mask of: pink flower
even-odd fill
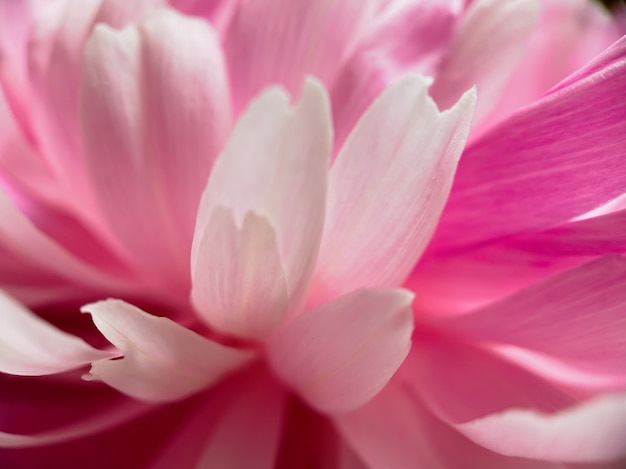
[[[622,26],[593,4],[555,0],[393,1],[243,1],[145,0],[34,1],[0,1],[0,211],[0,305],[0,461],[9,467],[61,467],[374,468],[541,468],[573,463],[603,464],[626,456],[626,302],[622,196],[626,191],[626,167],[622,162],[626,140],[626,41]]]

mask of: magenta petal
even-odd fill
[[[277,374],[294,388],[315,408],[324,412],[336,412],[354,409],[374,396],[388,381],[403,361],[409,351],[412,328],[412,312],[410,306],[413,296],[402,290],[373,290],[360,290],[306,312],[285,326],[270,342],[268,353],[270,363]]]
[[[626,167],[623,163],[623,150],[626,143],[626,102],[622,97],[626,88],[626,38],[623,38],[582,70],[564,82],[538,102],[518,112],[470,145],[462,157],[451,194],[433,242],[432,254],[454,252],[512,235],[546,228],[580,215],[615,198],[626,190]]]
[[[81,381],[78,372],[35,379],[0,376],[0,412],[2,416],[0,420],[0,448],[32,448],[74,440],[92,435],[130,422],[154,410],[153,406],[132,400],[100,385]],[[0,450],[0,462],[4,461],[5,451]]]

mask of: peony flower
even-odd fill
[[[626,44],[621,23],[587,1],[542,0],[404,1],[226,1],[4,0],[0,1],[0,256],[0,305],[0,462],[8,467],[400,468],[510,468],[603,467],[626,456],[626,292],[626,267],[621,236],[626,175],[622,162],[626,139]]]

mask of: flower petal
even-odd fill
[[[224,47],[228,62],[233,91],[233,99],[236,112],[241,112],[264,87],[277,84],[284,86],[290,94],[295,96],[300,90],[306,75],[313,75],[329,86],[342,61],[346,59],[358,36],[364,19],[373,14],[373,0],[321,0],[312,2],[307,0],[267,0],[263,2],[240,2],[224,35]]]
[[[441,108],[448,109],[469,87],[476,86],[480,98],[477,103],[473,127],[481,122],[496,103],[505,84],[521,58],[527,41],[537,21],[539,2],[532,0],[475,0],[468,7],[449,48],[448,54],[444,59],[436,75],[431,94]]]
[[[393,286],[401,284],[420,256],[434,231],[453,179],[457,161],[467,137],[475,96],[471,90],[449,111],[439,112],[434,103],[427,95],[427,80],[418,76],[409,76],[387,89],[365,114],[346,142],[330,171],[326,221],[314,284],[315,305],[361,287]]]
[[[431,255],[456,253],[514,235],[547,228],[581,215],[621,195],[626,188],[626,168],[623,164],[623,149],[626,142],[626,101],[621,98],[626,87],[626,38],[622,38],[595,60],[534,104],[520,111],[488,132],[468,147],[462,158],[451,194],[430,251]]]
[[[333,117],[336,131],[334,145],[337,152],[341,147],[361,116],[386,87],[408,72],[433,76],[441,59],[446,51],[455,28],[461,2],[457,0],[445,0],[434,2],[412,2],[398,1],[378,15],[373,25],[359,41],[357,49],[341,67],[337,77],[330,88],[333,107]]]
[[[407,355],[411,344],[412,318],[411,303],[413,296],[402,290],[360,290],[306,312],[292,321],[281,330],[269,345],[268,355],[271,365],[281,378],[295,388],[306,401],[315,408],[324,412],[336,412],[350,410],[363,404],[383,388]]]
[[[214,159],[219,151],[230,125],[230,112],[225,72],[217,37],[207,24],[199,20],[187,19],[167,9],[152,14],[139,29],[131,27],[118,31],[102,26],[98,26],[85,48],[81,110],[86,161],[99,203],[111,227],[129,254],[146,273],[158,279],[167,279],[169,288],[188,289],[188,258],[198,204]]]
[[[494,451],[507,455],[534,458],[551,461],[586,462],[601,462],[614,460],[626,456],[626,448],[624,444],[626,433],[626,394],[605,396],[556,414],[550,415],[524,410],[512,410],[499,414],[489,416],[457,426],[462,432],[474,441]]]
[[[0,305],[2,309],[2,327],[0,327],[0,372],[25,376],[37,376],[57,373],[81,367],[94,361],[114,357],[115,354],[95,349],[80,339],[64,332],[52,326],[39,318],[6,295],[0,291]]]
[[[454,429],[432,415],[410,388],[402,385],[398,380],[394,380],[377,396],[364,406],[351,413],[336,416],[334,419],[340,432],[369,469],[413,469],[417,468],[442,469],[469,467],[475,468],[520,469],[556,469],[563,466],[545,462],[506,457],[492,452],[470,441]]]
[[[112,288],[124,288],[124,281],[97,269],[71,254],[60,245],[37,228],[15,205],[2,188],[0,188],[0,242],[5,250],[18,259],[23,259],[26,265],[32,265],[44,272],[83,285]]]
[[[626,32],[618,14],[614,15],[601,3],[582,0],[541,0],[539,23],[532,33],[525,49],[523,57],[509,79],[494,109],[489,115],[485,126],[501,120],[516,110],[539,98],[564,78],[585,65],[622,36]]]
[[[33,448],[48,445],[74,441],[78,438],[84,438],[126,424],[154,410],[154,406],[133,400],[121,395],[114,390],[82,381],[76,376],[64,383],[59,375],[47,379],[40,377],[35,380],[27,378],[6,377],[2,378],[0,394],[2,418],[0,436],[0,448]],[[0,460],[4,461],[4,451]]]
[[[114,360],[105,360],[94,362],[90,371],[90,377],[101,380],[122,392],[138,399],[153,402],[166,402],[184,398],[216,382],[229,373],[241,367],[253,357],[251,353],[226,347],[205,338],[166,318],[152,316],[129,304],[119,300],[107,300],[82,307],[82,311],[90,313],[95,324],[105,337],[123,353],[123,358]]]
[[[472,313],[441,319],[437,323],[442,327],[482,341],[516,346],[547,355],[575,368],[602,376],[610,377],[620,383],[626,384],[626,339],[623,333],[626,322],[626,258],[621,256],[607,256],[555,276],[491,305]]]
[[[254,468],[259,469],[271,469],[276,467],[276,459],[284,430],[284,417],[287,397],[285,388],[268,374],[266,369],[256,368],[223,384],[204,397],[197,407],[176,432],[151,466],[155,469],[168,469],[172,467],[186,467],[232,469]]]
[[[452,424],[462,423],[512,408],[522,408],[547,412],[556,412],[576,403],[577,399],[562,390],[556,386],[518,365],[507,361],[492,351],[479,346],[459,341],[455,336],[449,336],[431,331],[425,331],[417,328],[413,347],[401,371],[401,378],[420,395],[427,407],[441,419]]]
[[[198,262],[201,240],[216,206],[231,209],[237,226],[242,226],[243,218],[251,211],[267,219],[276,232],[280,257],[288,288],[290,312],[295,312],[303,302],[317,257],[324,219],[327,171],[331,145],[332,130],[328,100],[323,88],[316,82],[311,80],[306,83],[299,103],[291,110],[286,94],[277,89],[270,89],[260,96],[240,119],[225,148],[215,165],[200,205],[192,253],[192,273],[198,274]],[[212,305],[202,305],[201,310],[208,311]],[[195,284],[193,288],[204,288]]]
[[[198,245],[198,253],[193,274],[192,300],[200,315],[214,328],[223,333],[251,339],[264,338],[282,324],[287,314],[288,299],[286,283],[280,260],[275,231],[266,219],[250,212],[245,217],[241,227],[236,226],[231,211],[218,207],[214,211]]]

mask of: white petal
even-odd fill
[[[212,327],[223,333],[253,339],[265,337],[281,324],[287,313],[287,287],[280,260],[275,232],[273,228],[265,218],[252,213],[247,214],[240,229],[236,226],[231,211],[217,207],[206,229],[202,234],[193,279],[192,300],[198,311]]]
[[[80,339],[64,332],[50,325],[0,291],[1,324],[0,329],[0,372],[25,376],[37,376],[58,373],[86,365],[94,361],[114,357],[115,354],[95,349]]]
[[[458,160],[466,140],[475,101],[475,92],[469,91],[450,111],[440,112],[427,94],[428,80],[419,76],[409,76],[388,88],[368,110],[346,141],[330,171],[327,207],[327,218],[314,283],[315,304],[363,287],[391,287],[400,285],[416,263],[431,237],[449,193]]]
[[[211,341],[181,326],[167,318],[152,316],[133,306],[120,300],[107,300],[82,307],[82,311],[90,313],[95,324],[105,337],[123,352],[123,358],[114,360],[104,360],[93,363],[89,376],[101,380],[124,393],[141,400],[157,402],[174,401],[188,396],[216,382],[229,373],[239,368],[251,359],[252,353],[226,347]]]
[[[317,256],[324,221],[327,170],[330,152],[332,130],[328,99],[322,86],[310,79],[305,86],[298,104],[291,110],[286,94],[278,89],[270,89],[257,98],[239,121],[224,151],[215,164],[200,206],[192,251],[192,273],[199,272],[198,259],[204,233],[217,206],[233,210],[235,225],[240,226],[247,213],[252,212],[267,218],[276,231],[281,260],[287,283],[289,298],[289,310],[294,311],[300,306],[306,293]],[[200,310],[209,310],[211,305],[201,305]],[[193,278],[194,284],[202,280]]]

